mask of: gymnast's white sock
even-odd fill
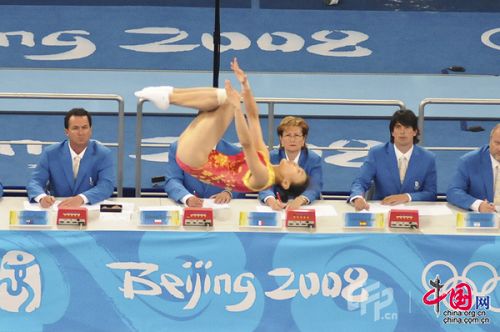
[[[227,95],[226,90],[222,88],[217,88],[219,89],[216,89],[218,105],[222,105],[226,100],[227,99]]]
[[[147,87],[139,91],[136,91],[135,94],[136,97],[145,99],[150,101],[158,108],[162,110],[167,110],[170,104],[170,95],[173,91],[173,87],[169,86],[160,86],[156,87]]]

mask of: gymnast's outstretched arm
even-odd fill
[[[268,183],[268,171],[266,167],[259,159],[257,152],[268,153],[267,149],[262,138],[262,132],[259,118],[257,105],[254,99],[246,75],[239,66],[235,58],[230,65],[233,70],[242,87],[243,98],[247,112],[247,118],[246,120],[240,108],[235,111],[235,121],[238,137],[243,149],[247,163],[251,172],[250,182],[253,188],[260,188]]]

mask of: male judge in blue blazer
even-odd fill
[[[219,204],[228,203],[233,198],[244,198],[244,193],[232,192],[204,183],[184,172],[179,166],[176,161],[177,141],[170,146],[169,153],[169,159],[167,165],[164,190],[170,198],[189,207],[202,207],[204,198],[213,198],[214,202]],[[214,149],[224,154],[231,155],[239,153],[241,149],[225,140],[221,140]]]
[[[500,182],[500,156],[500,124],[497,124],[490,133],[490,139],[489,144],[468,153],[461,157],[456,171],[453,176],[447,191],[447,198],[448,202],[463,209],[470,210],[477,212],[495,212],[495,205],[500,205],[500,183],[495,186],[495,182]]]
[[[382,200],[382,204],[391,205],[400,204],[412,201],[435,201],[437,193],[437,174],[434,154],[416,145],[418,141],[418,119],[411,110],[399,110],[394,113],[389,126],[392,141],[374,147],[369,151],[368,156],[361,168],[359,177],[352,183],[349,201],[353,204],[356,210],[369,209],[369,205],[366,201],[364,196],[372,184],[376,185],[373,200]]]
[[[65,198],[60,202],[59,207],[75,207],[87,204],[94,204],[111,196],[114,188],[114,171],[112,154],[108,148],[90,139],[92,132],[92,119],[90,113],[81,108],[76,108],[69,111],[64,118],[65,132],[68,139],[64,141],[45,148],[28,184],[27,189],[29,199],[40,203],[43,208],[49,207],[55,203],[55,197]]]
[[[272,164],[277,165],[283,159],[296,163],[305,171],[309,178],[309,182],[305,191],[299,193],[295,192],[292,186],[287,190],[275,185],[259,193],[259,199],[274,210],[289,209],[296,209],[303,205],[307,205],[320,198],[323,184],[322,165],[321,157],[314,152],[309,150],[306,144],[308,135],[309,127],[306,121],[302,117],[288,116],[282,119],[282,120],[277,128],[277,132],[280,143],[280,148],[270,151],[270,160]]]

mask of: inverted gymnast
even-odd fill
[[[233,191],[244,192],[257,192],[276,184],[299,195],[307,188],[309,180],[305,171],[293,162],[284,159],[277,165],[272,165],[269,160],[269,153],[263,139],[260,123],[258,106],[254,98],[246,75],[235,58],[231,63],[231,68],[241,85],[241,92],[246,112],[246,119],[241,109],[240,98],[240,93],[232,87],[229,80],[225,80],[225,89],[209,88],[174,88],[169,86],[155,87],[148,87],[134,93],[137,97],[148,100],[155,104],[159,109],[166,110],[170,104],[198,109],[199,113],[181,135],[179,139],[176,160],[179,166],[186,172],[204,182]],[[237,135],[243,151],[237,155],[227,156],[213,149],[223,136],[234,118]]]

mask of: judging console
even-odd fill
[[[346,220],[356,220],[356,213],[352,206],[342,201],[328,200],[316,201],[309,209],[319,208],[314,213],[308,214],[302,208],[296,212],[288,212],[284,211],[276,215],[272,214],[273,227],[266,227],[268,223],[264,222],[262,208],[257,200],[247,199],[231,200],[228,208],[215,208],[211,210],[203,210],[203,225],[211,224],[207,231],[246,231],[259,230],[259,222],[263,229],[272,232],[311,232],[310,227],[294,227],[290,226],[290,220],[303,219],[314,223],[313,233],[343,233],[362,232],[369,229],[370,232],[389,233],[432,234],[489,235],[500,234],[498,227],[475,227],[462,227],[464,223],[457,223],[457,218],[461,220],[476,219],[479,217],[442,202],[415,202],[393,210],[392,217],[389,208],[383,215],[383,226],[374,228],[364,227],[346,227]],[[120,209],[111,209],[119,212],[107,211],[102,213],[102,203],[95,206],[87,206],[88,214],[86,224],[76,223],[87,230],[141,230],[141,209],[149,207],[169,208],[179,212],[180,221],[199,216],[199,211],[188,210],[186,215],[184,207],[167,198],[113,198],[106,206],[120,206]],[[26,208],[26,199],[21,197],[4,197],[0,202],[0,229],[12,229],[19,225],[12,221],[14,217],[34,214],[24,212]],[[396,218],[394,211],[400,211],[399,216],[403,211],[405,215],[412,216],[413,220],[418,216],[418,228],[410,227],[392,228],[392,219]],[[199,231],[203,229],[190,227],[186,222],[172,223],[169,228],[149,228],[153,231],[183,231]],[[54,208],[46,209],[48,222],[45,229],[57,230],[58,211]],[[432,207],[441,208],[446,207],[450,213],[432,214]],[[321,207],[330,207],[334,213],[326,215],[322,212]],[[417,213],[419,206],[425,207],[426,213]],[[31,222],[22,222],[28,230]],[[240,220],[243,212],[245,217],[245,223]],[[487,217],[496,220],[497,215]],[[414,213],[405,208],[416,209]],[[66,225],[63,229],[67,229],[72,225]],[[497,221],[492,225],[498,225]]]

